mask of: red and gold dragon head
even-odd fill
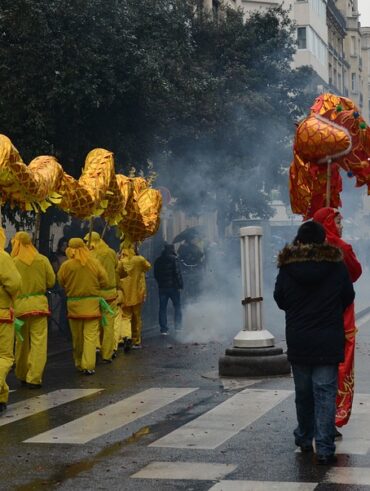
[[[336,208],[341,206],[340,193],[342,189],[342,182],[339,169],[345,170],[349,177],[355,177],[357,187],[367,184],[370,195],[370,167],[369,163],[370,145],[370,129],[351,100],[327,92],[317,97],[308,116],[297,126],[293,150],[294,158],[291,164],[289,176],[291,206],[294,213],[300,214],[309,219],[316,210],[327,205],[327,166],[331,165],[330,192],[330,206]]]

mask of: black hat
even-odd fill
[[[313,221],[307,221],[300,226],[298,230],[296,238],[294,240],[295,244],[299,243],[304,244],[323,244],[326,238],[326,233],[324,227],[320,223]]]
[[[174,244],[170,244],[166,243],[164,246],[164,251],[167,253],[175,253],[175,248]]]

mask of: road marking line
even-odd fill
[[[367,314],[359,318],[361,319],[357,320],[356,321],[356,325],[358,328],[361,327],[367,323],[370,319],[370,313]]]
[[[209,491],[313,491],[317,487],[318,483],[308,483],[286,482],[255,481],[245,481],[237,480],[229,481],[223,480],[225,481],[221,481],[209,489]]]
[[[151,388],[113,404],[104,407],[87,415],[26,440],[27,443],[66,443],[83,444],[124,426],[165,406],[197,390],[197,388]]]
[[[364,428],[370,428],[370,394],[356,393],[354,398],[351,417],[348,425],[347,425],[339,429],[343,435],[343,439],[336,441],[336,453],[345,453],[361,455],[366,455],[370,449],[370,436]]]
[[[245,389],[209,411],[149,445],[151,447],[162,447],[196,449],[214,449],[235,435],[262,416],[294,392],[286,390],[259,390]]]
[[[255,384],[259,382],[259,380],[253,380],[242,378],[241,379],[225,378],[221,377],[220,380],[225,390],[240,390]]]
[[[105,389],[62,389],[31,398],[9,405],[7,411],[0,419],[0,426],[12,423],[16,421],[33,415],[53,408],[80,398],[85,397],[103,390]]]
[[[238,466],[232,464],[210,463],[188,462],[152,462],[136,473],[130,476],[131,478],[152,479],[183,480],[216,480],[221,479],[235,470]]]
[[[370,468],[348,467],[334,467],[329,470],[325,480],[327,482],[339,484],[362,485],[370,485]]]

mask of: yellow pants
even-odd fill
[[[13,365],[14,361],[14,325],[11,323],[0,323],[0,403],[7,403],[9,394],[9,388],[6,382],[6,378]]]
[[[21,318],[24,322],[21,331],[23,339],[22,343],[17,337],[16,344],[16,367],[15,374],[18,379],[33,384],[41,384],[47,358],[47,316],[38,316],[36,317]]]
[[[114,322],[114,342],[115,350],[119,349],[118,348],[118,344],[126,338],[131,339],[132,337],[131,326],[131,322],[127,322],[123,315],[121,305],[117,305],[117,313]]]
[[[107,323],[105,326],[100,326],[101,351],[101,355],[102,359],[107,360],[111,360],[112,358],[113,352],[115,348],[115,339],[114,326],[116,314],[116,307],[115,303],[109,303],[114,313],[113,315],[108,313],[105,315]]]
[[[141,318],[141,303],[133,306],[122,306],[122,328],[124,332],[130,332],[131,330],[132,335],[132,339],[133,345],[141,344],[142,319]]]
[[[95,369],[96,359],[96,343],[99,332],[99,327],[100,319],[92,319],[88,320],[84,319],[69,319],[69,323],[72,335],[73,353],[74,361],[75,365],[78,370],[91,370]]]

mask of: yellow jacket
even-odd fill
[[[12,323],[14,319],[14,313],[13,308],[14,300],[21,288],[21,277],[12,259],[9,254],[2,250],[0,250],[0,322],[5,322]]]
[[[120,277],[120,287],[123,292],[124,301],[123,306],[133,306],[144,302],[146,294],[146,285],[145,272],[151,268],[151,265],[143,256],[137,255],[129,257],[125,256],[119,260],[117,270]],[[122,278],[126,273],[126,277]]]
[[[68,317],[72,319],[92,319],[101,318],[100,305],[99,300],[101,297],[101,290],[108,287],[108,277],[106,271],[97,259],[90,257],[88,262],[94,267],[90,268],[88,264],[83,265],[76,259],[69,259],[62,264],[57,275],[59,283],[66,291],[67,299]]]
[[[15,301],[15,312],[17,317],[25,317],[50,314],[47,297],[46,296],[46,290],[53,287],[55,283],[55,275],[51,265],[46,256],[36,253],[35,257],[30,265],[24,263],[17,257],[12,257],[15,265],[22,279],[22,283],[20,292]]]
[[[119,279],[116,270],[118,262],[116,254],[114,250],[108,247],[103,250],[99,249],[95,249],[91,251],[91,255],[97,259],[102,265],[107,273],[108,281],[108,286],[102,289],[101,294],[103,298],[110,302],[116,300],[117,296],[117,287]]]

